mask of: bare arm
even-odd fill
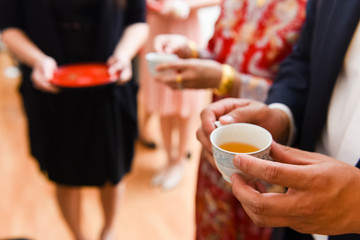
[[[221,0],[198,0],[196,1],[192,0],[188,0],[189,7],[193,10],[201,8],[215,6],[220,4],[221,2]]]
[[[144,44],[147,39],[149,30],[148,25],[145,23],[135,23],[137,24],[133,24],[126,28],[123,35],[121,39],[118,43],[114,51],[113,55],[117,56],[118,55],[124,55],[130,58],[131,59],[135,57],[135,56]]]
[[[215,6],[219,5],[221,2],[221,0],[195,0],[197,1],[191,0],[186,1],[186,2],[191,10],[196,10],[202,8],[208,7]],[[158,12],[161,8],[160,9],[161,4],[159,4],[159,2],[155,0],[147,0],[148,8],[151,12],[152,11]]]
[[[193,88],[198,89],[211,88],[215,89],[219,87],[222,77],[222,64],[213,60],[201,59],[192,59],[185,59],[173,62],[165,63],[158,66],[157,69],[160,73],[163,72],[166,74],[159,74],[154,78],[158,81],[164,83],[173,88],[177,88],[176,74],[167,74],[170,72],[181,74],[182,78],[182,88]],[[267,94],[268,89],[270,85],[265,78],[255,76],[238,72],[235,71],[234,80],[227,94],[231,97],[241,97],[255,99],[261,101],[263,101]]]
[[[17,28],[9,28],[2,31],[2,36],[3,40],[10,52],[16,56],[20,61],[30,67],[35,67],[36,63],[48,56],[39,49],[28,37],[23,31]]]
[[[165,16],[171,17],[175,19],[187,19],[191,11],[196,11],[201,8],[209,7],[219,5],[221,1],[222,0],[199,0],[193,1],[195,0],[179,1],[168,1],[162,2],[151,0],[147,0],[147,2],[148,12],[152,12]]]
[[[124,83],[131,79],[132,76],[131,61],[136,55],[142,47],[147,39],[149,30],[147,23],[136,23],[131,25],[126,28],[122,37],[115,48],[112,56],[110,56],[107,62],[109,66],[109,71],[110,75],[115,76],[117,72],[121,74],[117,81],[120,85]]]
[[[50,79],[52,79],[54,72],[57,68],[57,64],[55,60],[51,57],[46,55],[43,51],[34,44],[23,31],[17,28],[7,28],[2,33],[3,40],[10,52],[16,56],[21,62],[33,69],[31,77],[34,87],[42,91],[52,93],[57,93],[59,90],[50,83]]]

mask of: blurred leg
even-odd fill
[[[74,235],[76,240],[86,240],[86,239],[81,230],[80,219],[80,207],[81,195],[80,197],[81,192],[79,187],[70,187],[62,185],[56,185],[56,195],[59,206],[63,216],[64,216],[66,222],[70,228]]]
[[[166,166],[162,169],[153,177],[151,181],[154,186],[160,185],[163,181],[168,170],[169,165],[172,161],[172,136],[174,125],[174,117],[172,116],[161,116],[160,119],[160,124],[162,140],[164,146],[165,152],[166,150],[167,161]]]
[[[168,162],[169,164],[172,160],[173,159],[172,154],[172,135],[174,130],[175,122],[174,123],[175,119],[174,116],[161,116],[160,119],[161,134],[163,142],[164,147],[167,155]]]
[[[107,184],[100,189],[101,200],[104,216],[104,225],[101,234],[101,240],[115,240],[115,224],[119,210],[125,190],[125,182],[121,182],[116,185]]]
[[[183,118],[179,116],[179,140],[178,151],[178,155],[176,159],[176,162],[179,163],[184,160],[184,159],[188,153],[187,153],[189,138],[190,140],[190,135],[192,128],[192,120],[191,116]],[[192,136],[195,137],[195,136],[196,135]]]
[[[167,190],[174,188],[179,185],[179,184],[183,178],[185,169],[185,162],[187,145],[191,129],[191,117],[183,118],[179,116],[177,118],[177,124],[179,131],[179,136],[177,156],[172,159],[168,168],[166,176],[163,182],[162,187]]]
[[[149,122],[153,114],[147,111],[143,105],[142,107],[140,103],[139,105],[139,140],[145,147],[152,148],[152,149],[157,147],[153,140],[148,128]]]

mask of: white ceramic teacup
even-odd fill
[[[268,160],[272,141],[272,135],[265,129],[257,125],[246,123],[236,123],[220,126],[213,131],[210,136],[210,140],[212,144],[212,149],[215,162],[218,169],[221,173],[223,177],[226,181],[231,182],[230,179],[231,175],[235,173],[239,173],[241,175],[247,180],[251,180],[256,179],[242,172],[233,165],[233,158],[239,152],[233,152],[225,150],[219,147],[221,145],[225,143],[234,142],[250,144],[260,150],[249,152],[243,154],[248,154],[261,159]]]
[[[175,61],[178,59],[178,56],[174,54],[160,53],[155,52],[151,52],[147,54],[146,54],[145,58],[146,58],[148,64],[149,70],[152,75],[156,75],[158,73],[156,70],[156,66],[161,63],[163,63]]]

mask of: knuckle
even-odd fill
[[[265,202],[261,199],[263,198],[256,198],[251,201],[250,210],[256,215],[260,216],[264,215],[265,211]]]
[[[318,174],[313,174],[315,175],[311,178],[310,182],[312,186],[312,187],[317,188],[322,188],[324,186],[332,186],[334,182],[333,181],[332,179],[326,176],[323,175],[325,174],[316,173]]]
[[[304,217],[304,219],[308,219],[312,218],[314,219],[321,214],[321,210],[323,203],[322,198],[314,195],[309,199],[305,197],[301,197],[304,195],[300,195],[300,196],[303,201],[298,202],[297,206],[294,209],[294,213],[295,213]]]
[[[240,118],[242,116],[246,116],[246,112],[244,108],[240,107],[238,109],[237,107],[235,111],[233,111],[233,114],[235,118]]]
[[[306,210],[305,211],[304,210],[305,216],[309,216],[310,217],[314,216],[317,211],[318,207],[317,208],[317,204],[310,204]]]
[[[251,171],[253,169],[252,165],[252,161],[241,161],[240,159],[240,166],[241,170],[247,173]],[[237,157],[236,155],[235,157]]]
[[[282,147],[284,152],[287,154],[287,153],[291,153],[292,149],[290,148],[292,147],[286,146],[283,145]]]
[[[268,181],[272,183],[278,183],[279,179],[279,168],[278,163],[271,161],[269,161],[264,170],[264,178]]]
[[[304,215],[309,217],[313,217],[313,216],[317,215],[318,211],[319,213],[320,206],[318,202],[319,201],[312,201],[305,205],[307,206],[303,208]]]
[[[208,110],[208,107],[205,107],[200,113],[200,117],[201,119],[205,117],[204,116]]]

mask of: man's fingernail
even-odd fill
[[[233,183],[235,179],[235,174],[232,174],[230,179],[231,181],[231,183]]]
[[[225,116],[220,117],[221,120],[225,122],[230,123],[234,122],[234,118],[233,117],[229,115],[225,115]]]

